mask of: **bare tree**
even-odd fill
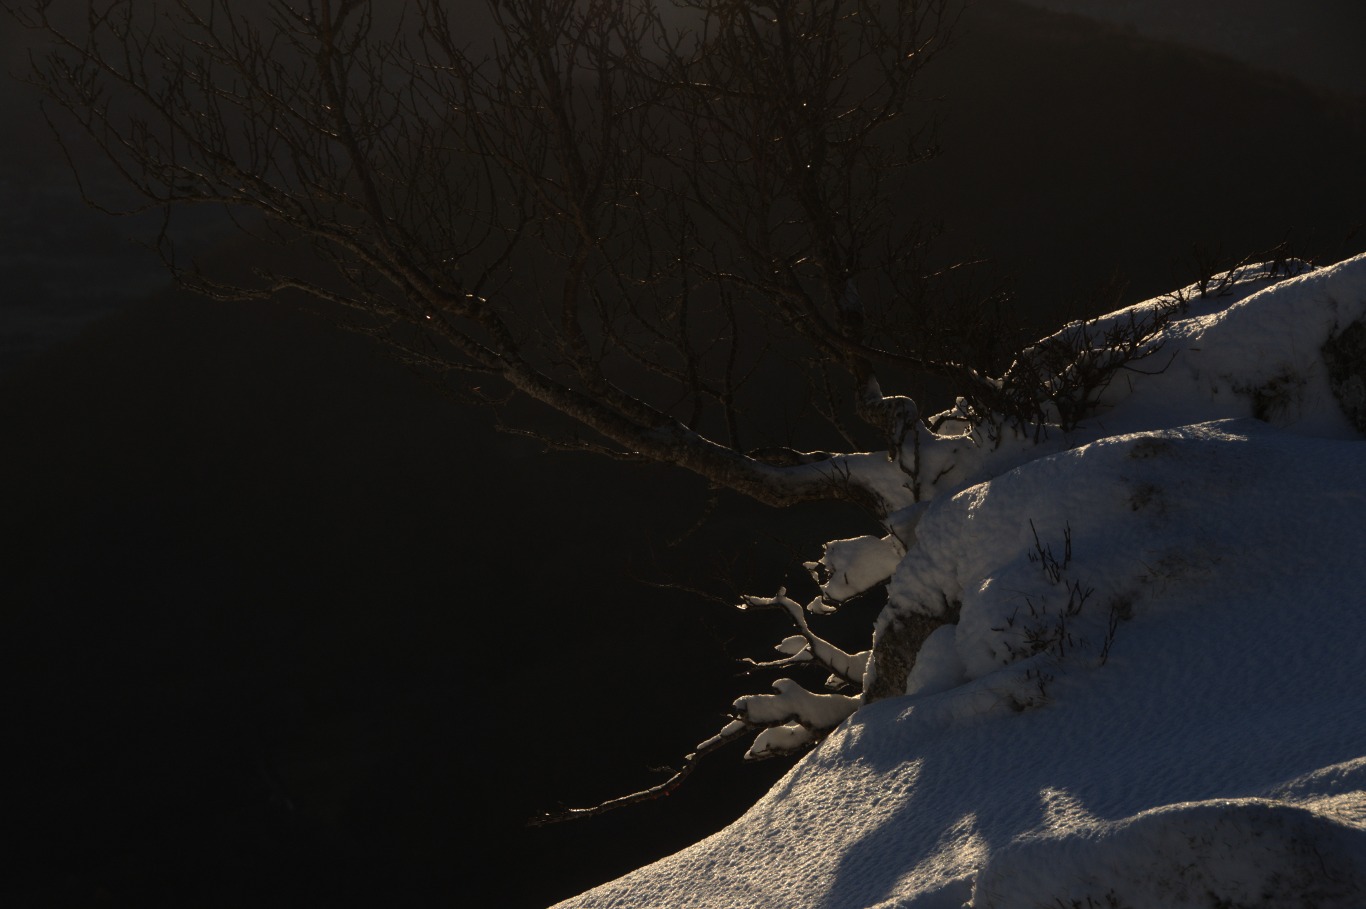
[[[776,374],[811,391],[817,410],[849,440],[858,416],[893,446],[917,418],[909,399],[883,397],[876,372],[907,369],[971,376],[966,364],[933,355],[924,306],[923,232],[907,211],[909,167],[928,154],[914,80],[944,44],[952,19],[948,0],[685,0],[661,11],[657,0],[417,0],[392,6],[361,0],[273,0],[260,8],[219,0],[87,0],[78,19],[53,0],[4,0],[18,22],[49,34],[52,50],[36,62],[33,79],[99,149],[146,206],[171,215],[183,206],[221,206],[246,231],[273,245],[311,251],[306,266],[262,268],[252,275],[209,274],[184,261],[164,229],[159,248],[182,282],[212,297],[243,300],[297,292],[355,311],[355,324],[471,403],[497,406],[520,395],[572,419],[548,439],[555,445],[675,464],[771,505],[841,497],[885,511],[879,497],[840,466],[841,455],[807,450],[764,420],[759,378]]]
[[[747,757],[799,754],[865,702],[897,693],[926,636],[956,615],[954,604],[887,624],[869,650],[849,654],[815,633],[807,620],[881,586],[912,544],[925,498],[961,487],[990,458],[1074,429],[1098,408],[1112,379],[1162,349],[1162,330],[1181,302],[1072,326],[1019,351],[971,310],[935,309],[912,188],[913,166],[929,154],[915,80],[952,30],[953,0],[675,0],[501,0],[380,4],[364,0],[161,0],[86,0],[76,20],[51,0],[0,0],[14,18],[52,39],[31,76],[149,207],[165,215],[158,244],[168,265],[187,286],[222,300],[302,294],[355,313],[353,324],[466,403],[494,407],[529,399],[564,417],[553,431],[542,416],[520,427],[556,446],[674,464],[772,506],[839,498],[871,508],[887,534],[832,542],[809,568],[820,594],[804,605],[786,595],[743,598],[743,607],[784,610],[797,628],[757,670],[815,670],[827,677],[822,695],[780,678],[771,693],[737,699],[726,727],[699,745],[668,781],[595,807],[547,813],[537,823],[583,817],[668,794],[706,755],[740,738],[753,738]],[[224,208],[244,232],[292,252],[247,275],[206,273],[178,256],[169,223],[185,205]],[[925,421],[910,397],[883,394],[881,382],[919,372],[950,377],[964,394],[953,407]],[[804,424],[772,418],[775,397],[796,386],[844,453],[805,449]]]

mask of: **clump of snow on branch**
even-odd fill
[[[893,533],[883,537],[868,535],[830,542],[825,545],[823,556],[819,561],[805,563],[805,567],[819,577],[822,602],[813,605],[812,612],[834,611],[834,607],[826,604],[845,602],[883,583],[889,578],[905,552],[905,546]]]
[[[780,678],[772,686],[776,694],[745,695],[734,702],[737,719],[749,725],[764,727],[745,756],[757,758],[789,753],[804,748],[832,730],[856,710],[859,704],[859,698],[836,694],[816,694],[809,692],[792,679]]]

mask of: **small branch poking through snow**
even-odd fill
[[[744,758],[751,760],[797,754],[817,743],[860,706],[861,696],[811,693],[791,679],[782,678],[772,683],[776,693],[744,696],[734,701],[735,716],[716,734],[699,744],[684,760],[680,769],[660,784],[586,808],[563,808],[530,817],[526,825],[535,827],[598,816],[612,810],[665,797],[678,788],[695,769],[702,758],[744,737],[756,736]],[[861,689],[869,651],[851,655],[810,631],[803,606],[786,596],[786,588],[781,588],[773,598],[745,597],[739,608],[781,608],[788,612],[801,633],[786,638],[775,648],[786,656],[767,663],[747,661],[754,669],[816,663],[831,671],[831,681],[847,683]]]
[[[820,637],[810,630],[802,605],[786,596],[786,588],[780,588],[776,596],[772,598],[745,596],[739,608],[781,608],[786,610],[807,642],[808,649],[816,661],[828,668],[832,673],[850,684],[861,687],[868,656],[867,651],[851,655]]]
[[[807,641],[802,635],[793,635],[780,642],[774,649],[786,655],[781,658],[768,661],[759,661],[746,657],[741,661],[751,667],[750,671],[762,669],[784,668],[798,664],[812,662],[814,658],[809,650]]]
[[[685,757],[681,768],[665,781],[647,789],[609,800],[587,808],[564,808],[532,816],[527,822],[527,827],[536,827],[598,816],[612,810],[659,799],[667,796],[677,789],[696,768],[701,759],[735,741],[752,733],[753,727],[738,720],[733,720],[718,733],[698,745],[695,751]]]

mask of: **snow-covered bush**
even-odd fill
[[[1351,438],[1350,390],[1366,376],[1366,363],[1335,353],[1366,324],[1366,257],[1324,270],[1291,260],[1245,266],[1087,322],[1074,323],[1021,352],[1003,378],[978,380],[972,400],[903,429],[889,452],[843,457],[841,468],[856,473],[884,499],[886,535],[830,541],[820,559],[807,564],[821,591],[803,607],[781,590],[776,597],[746,597],[743,608],[780,606],[792,616],[800,634],[777,645],[784,657],[756,666],[821,668],[831,688],[857,687],[860,696],[812,694],[787,677],[774,684],[778,693],[737,700],[730,732],[749,726],[760,731],[749,758],[791,753],[816,743],[860,704],[902,694],[928,695],[1014,666],[1018,674],[1005,701],[1017,708],[1044,703],[1056,664],[1067,659],[1104,663],[1122,621],[1166,582],[1192,574],[1185,555],[1214,545],[1195,542],[1136,562],[1087,516],[1111,522],[1110,505],[1126,502],[1135,534],[1146,521],[1164,522],[1173,508],[1162,480],[1169,462],[1230,431],[1226,421],[1250,418],[1304,434]],[[814,634],[803,612],[818,616],[885,584],[889,593],[868,652],[847,654]],[[1020,491],[1009,474],[1029,462],[1032,486]],[[1025,508],[1019,496],[1034,496],[1038,483],[1052,491],[1043,504]],[[1040,528],[1059,537],[1063,556],[1040,538]],[[1092,483],[1070,481],[1084,458]]]

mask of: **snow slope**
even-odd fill
[[[985,481],[934,498],[919,519],[914,542],[893,572],[881,628],[900,612],[933,612],[933,601],[961,603],[961,614],[926,639],[901,695],[859,709],[735,824],[685,851],[561,904],[566,907],[776,908],[1087,907],[1281,906],[1362,907],[1366,896],[1366,602],[1366,448],[1336,407],[1319,351],[1324,341],[1366,313],[1366,256],[1277,283],[1255,274],[1223,296],[1197,301],[1165,330],[1166,368],[1113,384],[1098,415],[1064,439],[1007,455]]]

